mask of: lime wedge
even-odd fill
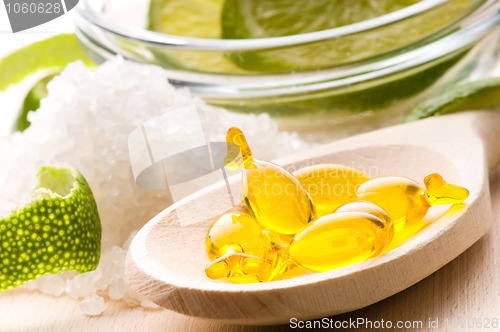
[[[406,118],[407,122],[433,116],[442,115],[467,110],[473,110],[498,107],[500,106],[500,77],[495,77],[471,82],[456,86],[447,92],[435,98],[430,99],[417,106],[410,112]]]
[[[36,111],[40,106],[40,101],[47,96],[47,84],[51,81],[55,74],[51,74],[36,82],[35,84],[30,90],[26,96],[24,100],[22,105],[21,110],[15,123],[13,129],[14,133],[16,131],[22,132],[28,128],[31,124],[28,119],[28,113],[32,111]]]
[[[20,49],[4,58],[0,60],[0,91],[4,90],[10,86],[23,80],[23,79],[39,70],[46,69],[51,69],[51,71],[60,71],[68,64],[79,59],[85,64],[89,66],[95,66],[94,62],[90,59],[80,45],[74,34],[61,34],[29,45]]]
[[[149,9],[148,20],[148,29],[154,31],[172,35],[180,36],[215,39],[221,39],[221,34],[220,17],[222,10],[223,0],[151,0]],[[237,73],[243,71],[226,58],[222,52],[208,52],[177,50],[161,50],[157,49],[153,51],[159,63],[168,67],[173,67],[205,72],[220,72]]]
[[[40,169],[38,175],[39,185],[33,192],[31,201],[24,207],[14,211],[8,216],[0,220],[0,237],[2,247],[0,253],[0,291],[16,287],[48,273],[53,274],[68,270],[75,270],[80,273],[91,271],[97,267],[100,256],[101,234],[101,225],[96,204],[91,190],[85,179],[76,169],[68,167],[46,166]]]
[[[370,58],[403,48],[408,45],[428,38],[448,27],[482,2],[484,0],[450,0],[449,2],[425,13],[382,27],[339,38],[275,50],[251,51],[230,55],[231,60],[240,67],[247,70],[263,72],[282,72],[315,69],[342,65]],[[294,1],[282,0],[225,0],[222,16],[222,36],[226,39],[247,39],[295,35],[339,27],[363,21],[393,12],[419,2],[419,0],[358,0],[354,1],[336,0]]]

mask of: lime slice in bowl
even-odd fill
[[[149,10],[149,16],[148,29],[174,35],[181,36],[201,38],[211,38],[216,39],[220,38],[220,28],[219,21],[223,0],[151,0]]]
[[[326,0],[304,1],[274,0],[226,0],[223,7],[222,22],[223,39],[242,39],[287,36],[330,29],[363,21],[395,11],[416,3],[420,0],[380,0],[376,1],[366,0],[347,1],[343,0]]]
[[[285,48],[244,52],[230,55],[230,59],[240,67],[250,71],[267,72],[284,72],[309,70],[339,66],[383,55],[403,48],[414,43],[432,39],[438,34],[448,33],[457,21],[479,5],[483,0],[450,0],[450,1],[427,12],[377,28],[329,40]],[[222,16],[222,36],[226,39],[247,39],[286,36],[314,32],[353,24],[394,12],[419,2],[419,0],[382,0],[378,1],[364,0],[351,1],[337,0],[299,1],[274,0],[225,0]]]
[[[154,31],[166,34],[179,36],[214,39],[221,39],[221,32],[220,17],[222,10],[223,0],[151,0],[148,15],[148,29]],[[164,66],[186,69],[203,72],[240,73],[244,71],[233,63],[221,52],[207,52],[179,50],[152,49],[157,61]]]
[[[0,291],[16,287],[48,273],[52,274],[75,269],[79,274],[96,269],[100,257],[101,235],[101,225],[97,208],[91,189],[82,175],[76,169],[68,167],[44,166],[39,170],[38,177],[39,185],[33,192],[31,200],[23,207],[13,211],[10,215],[0,219],[0,237],[1,241],[0,262]]]

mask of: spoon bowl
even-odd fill
[[[495,142],[495,134],[500,131],[500,114],[492,112],[471,112],[425,120],[381,130],[325,145],[290,157],[277,163],[292,171],[315,164],[328,163],[344,164],[364,171],[371,177],[393,175],[405,176],[421,182],[427,174],[435,172],[443,175],[447,181],[468,188],[471,194],[465,203],[444,210],[434,209],[426,217],[427,227],[396,248],[363,262],[321,273],[314,273],[283,280],[251,284],[237,284],[209,279],[203,272],[209,261],[205,251],[205,237],[212,220],[205,217],[204,211],[195,208],[186,210],[193,202],[204,202],[214,207],[227,197],[225,184],[221,183],[204,189],[167,208],[144,226],[133,240],[128,253],[126,270],[128,282],[137,291],[162,307],[190,316],[236,324],[256,325],[286,323],[292,318],[311,319],[329,316],[355,310],[377,302],[407,288],[428,276],[458,256],[486,233],[492,220],[488,181],[488,171],[500,160],[500,147]],[[183,219],[187,210],[191,221],[188,226],[180,226],[178,210],[183,208]],[[236,177],[229,181],[241,181]]]

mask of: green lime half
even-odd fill
[[[240,67],[251,71],[268,72],[282,72],[314,69],[337,66],[370,58],[403,48],[413,43],[436,37],[436,33],[446,33],[445,27],[451,27],[453,23],[485,0],[450,0],[449,2],[425,13],[382,27],[339,38],[297,46],[273,50],[241,52],[230,56],[231,60]],[[354,1],[334,0],[296,1],[280,0],[225,0],[222,16],[222,36],[226,39],[247,39],[295,35],[339,27],[363,21],[396,11],[419,2],[419,0],[358,0]]]
[[[500,107],[500,77],[495,77],[471,82],[457,86],[435,98],[430,99],[415,107],[406,118],[407,122],[433,116],[442,115],[467,110],[473,110],[489,108]]]
[[[39,185],[34,191],[30,202],[24,207],[14,211],[8,216],[0,220],[0,291],[16,287],[48,273],[57,273],[68,270],[75,270],[80,273],[91,271],[97,267],[100,256],[101,234],[101,225],[97,208],[91,189],[85,179],[76,169],[68,167],[46,166],[40,169],[38,175]]]

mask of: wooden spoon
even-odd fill
[[[214,281],[205,276],[204,269],[209,262],[205,250],[205,236],[210,223],[202,211],[192,210],[190,216],[195,223],[191,226],[179,226],[176,210],[191,205],[194,199],[215,206],[227,194],[223,183],[192,195],[166,209],[144,226],[133,240],[128,254],[126,270],[128,281],[135,290],[161,306],[186,315],[236,324],[266,324],[287,323],[291,318],[308,319],[324,317],[354,310],[370,305],[405,289],[430,275],[462,253],[486,233],[492,220],[488,182],[488,171],[500,161],[500,113],[480,111],[433,118],[372,132],[322,146],[286,159],[278,163],[292,170],[313,164],[336,163],[348,165],[368,172],[370,176],[401,175],[422,182],[425,175],[434,172],[442,174],[447,181],[470,189],[470,196],[461,208],[454,207],[402,245],[382,255],[360,263],[322,273],[316,273],[284,280],[252,284],[234,284],[223,281]]]

